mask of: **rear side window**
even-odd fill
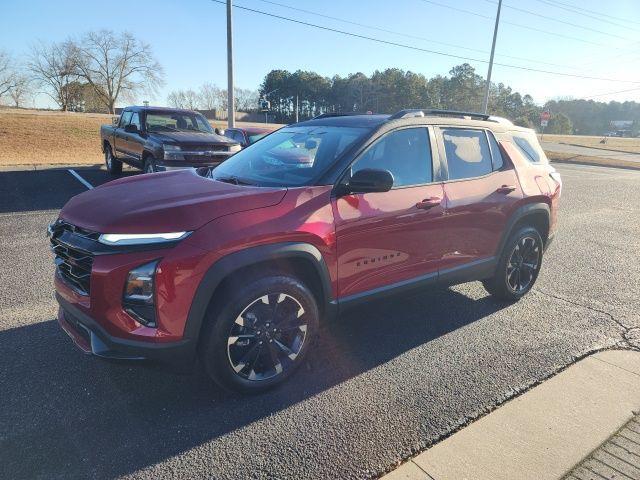
[[[533,140],[526,137],[522,135],[518,135],[514,134],[513,139],[514,143],[523,154],[527,160],[533,163],[539,163],[544,160],[543,155],[537,144],[537,139],[534,144]]]
[[[381,169],[388,170],[394,176],[394,187],[402,187],[425,184],[432,182],[432,159],[427,128],[407,128],[388,133],[374,143],[358,159],[352,167],[352,174],[363,169]]]
[[[442,130],[449,175],[449,180],[454,180],[478,177],[491,173],[493,169],[491,152],[485,132],[480,130],[446,128]]]
[[[134,112],[131,117],[130,124],[135,125],[139,129],[137,130],[141,130],[141,125],[139,115],[137,112]]]

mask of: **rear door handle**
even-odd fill
[[[431,197],[418,202],[415,206],[419,209],[429,210],[428,209],[438,206],[441,203],[442,199],[438,197]]]
[[[497,193],[508,194],[516,190],[516,188],[515,186],[507,185],[503,185],[496,190]]]

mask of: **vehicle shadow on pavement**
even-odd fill
[[[0,172],[0,213],[22,212],[59,209],[63,207],[70,198],[87,190],[87,188],[71,175],[67,169],[52,169],[48,170],[9,171]],[[95,168],[78,168],[74,170],[94,187],[115,179],[135,174],[137,172],[129,171],[125,172],[119,177],[110,176],[106,171]]]
[[[112,478],[134,472],[226,435],[316,395],[387,362],[420,345],[488,316],[506,306],[488,298],[472,299],[450,288],[376,302],[344,315],[336,322],[323,326],[319,340],[307,363],[284,386],[258,396],[243,396],[225,392],[213,385],[199,369],[191,375],[177,375],[155,368],[142,368],[138,365],[108,363],[79,353],[53,320],[0,332],[0,426],[0,462],[7,478]]]

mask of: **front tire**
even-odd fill
[[[106,145],[104,150],[105,160],[105,164],[107,172],[113,175],[117,175],[121,174],[123,165],[121,161],[117,160],[114,156],[110,146]]]
[[[202,361],[209,376],[219,385],[226,389],[247,393],[258,393],[274,387],[284,381],[297,370],[304,361],[318,330],[319,312],[315,298],[309,289],[300,281],[290,276],[277,274],[251,280],[225,296],[223,305],[214,309],[208,319],[200,352]]]
[[[543,242],[539,232],[534,227],[526,226],[519,229],[510,236],[505,245],[500,257],[496,272],[492,278],[483,281],[484,288],[492,295],[500,300],[517,301],[529,292],[537,279],[542,264],[543,250]]]
[[[154,157],[150,156],[147,156],[144,161],[143,172],[146,173],[154,173],[159,171],[157,167],[156,161]]]

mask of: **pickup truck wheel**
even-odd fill
[[[144,173],[153,173],[158,172],[158,169],[156,163],[156,159],[151,156],[147,156],[144,162]]]
[[[289,276],[275,274],[249,281],[225,298],[223,303],[210,317],[202,338],[201,358],[207,372],[214,381],[225,389],[249,393],[262,392],[283,382],[303,363],[318,329],[319,313],[315,298],[309,289],[297,279]]]
[[[484,288],[496,298],[509,301],[517,301],[530,291],[537,279],[542,264],[543,250],[542,238],[537,230],[529,225],[519,229],[510,236],[502,252],[495,275],[491,278],[483,281]]]
[[[106,146],[104,154],[105,156],[105,162],[106,168],[109,173],[113,175],[119,175],[122,171],[122,162],[114,158],[112,151],[110,146]]]

